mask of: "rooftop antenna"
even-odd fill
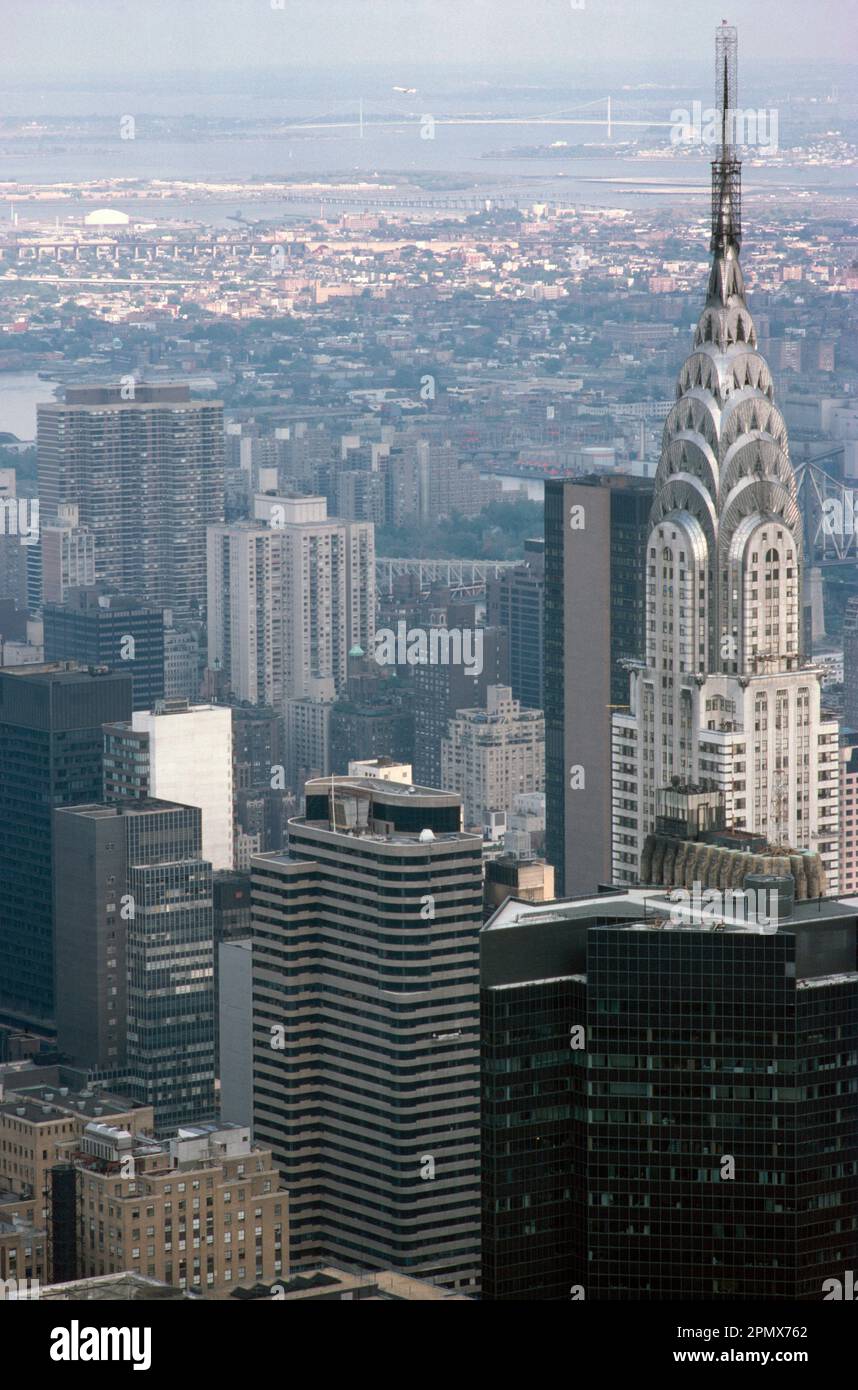
[[[738,42],[737,29],[725,20],[716,32],[716,106],[720,121],[720,144],[716,157],[712,162],[712,224],[711,251],[724,254],[731,245],[737,252],[741,244],[741,162],[737,157],[733,139],[735,131],[737,104],[737,74]]]

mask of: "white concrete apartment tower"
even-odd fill
[[[233,812],[232,713],[228,706],[194,705],[184,700],[162,701],[154,711],[134,711],[131,730],[148,736],[148,790],[151,797],[197,807],[202,811],[202,858],[209,861],[215,870],[233,869],[234,865]]]
[[[838,892],[838,724],[820,713],[821,671],[803,659],[801,646],[802,546],[801,522],[784,421],[774,401],[772,376],[759,350],[739,262],[741,238],[740,165],[729,142],[727,112],[735,111],[735,31],[725,24],[716,36],[721,145],[713,164],[712,264],[705,305],[677,384],[676,402],[666,420],[647,543],[646,659],[630,676],[630,713],[613,715],[613,874],[616,884],[638,882],[644,837],[655,829],[657,792],[673,784],[706,784],[722,793],[726,826],[763,835],[769,843],[820,854],[830,892]]]

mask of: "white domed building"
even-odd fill
[[[93,210],[84,217],[84,226],[91,227],[118,227],[130,225],[131,219],[129,215],[118,210],[107,208]]]

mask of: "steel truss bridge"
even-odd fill
[[[814,458],[794,464],[798,500],[803,522],[803,538],[806,563],[818,565],[853,563],[858,559],[858,536],[856,530],[858,511],[858,479],[842,482],[828,470],[834,464],[842,466],[843,449],[842,444]],[[826,525],[825,503],[838,503],[837,508],[828,510],[842,525]]]
[[[423,559],[376,556],[376,580],[378,597],[393,596],[395,577],[416,575],[421,593],[428,593],[433,583],[440,583],[450,588],[455,598],[475,597],[486,591],[488,581],[521,564],[521,561],[490,561],[459,559]]]

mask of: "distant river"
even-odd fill
[[[35,373],[0,372],[0,432],[14,433],[21,441],[33,441],[36,434],[36,407],[38,403],[53,401],[55,383],[41,380]]]
[[[122,178],[240,182],[256,176],[292,181],[312,180],[334,174],[353,182],[380,173],[385,183],[420,183],[421,175],[447,175],[450,197],[513,196],[523,205],[547,199],[561,205],[634,209],[640,207],[705,208],[709,193],[709,164],[702,158],[633,160],[607,151],[601,158],[525,157],[505,149],[516,137],[514,131],[504,127],[439,127],[436,140],[421,142],[415,128],[368,131],[365,140],[343,132],[280,138],[215,139],[193,143],[139,140],[62,148],[16,141],[0,142],[0,181],[43,184],[66,183],[70,197],[16,202],[20,225],[70,218],[75,223],[99,204],[115,207],[136,218],[185,219],[224,227],[239,208],[248,220],[290,220],[319,210],[319,196],[308,193],[305,204],[283,203],[269,197],[247,200],[238,190],[210,199],[197,197],[193,189],[161,199],[123,196],[121,185],[96,202],[80,199],[75,186],[93,179]],[[846,206],[857,190],[855,168],[746,166],[744,196],[750,204],[763,195],[809,200],[821,195]],[[538,138],[547,142],[563,128],[541,127]],[[367,205],[383,202],[386,193],[366,190]],[[446,196],[428,182],[420,197]],[[0,223],[9,220],[9,204],[0,205]]]

